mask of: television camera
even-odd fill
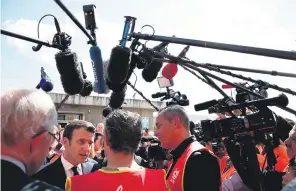
[[[181,94],[178,90],[177,92],[169,88],[172,87],[174,85],[173,80],[174,79],[167,79],[163,77],[159,77],[157,78],[160,89],[161,88],[166,88],[166,92],[158,92],[154,94],[151,95],[152,98],[158,98],[163,97],[159,100],[162,101],[171,99],[171,101],[166,102],[167,107],[168,106],[177,104],[183,106],[188,106],[189,104],[189,100],[188,100],[186,95],[185,94]]]
[[[163,148],[160,145],[160,141],[156,138],[158,137],[150,136],[143,136],[141,140],[141,146],[137,152],[135,153],[140,156],[144,159],[148,161],[149,164],[149,168],[161,168],[163,165],[163,161],[168,160],[167,153],[168,155],[168,150]]]
[[[166,53],[149,49],[150,54],[154,55],[153,61],[176,63],[219,92],[224,98],[205,108],[211,107],[211,112],[222,112],[227,113],[232,117],[219,120],[207,120],[202,122],[202,126],[203,134],[207,135],[209,139],[216,137],[228,136],[223,141],[227,149],[228,153],[238,172],[246,185],[253,190],[268,190],[266,185],[262,185],[266,179],[267,175],[263,177],[259,167],[253,141],[254,137],[264,137],[253,134],[268,134],[272,133],[275,143],[278,136],[280,117],[275,115],[267,106],[263,99],[267,97],[265,89],[270,88],[294,95],[296,95],[296,92],[289,89],[270,84],[260,80],[257,80],[227,71],[222,69],[245,71],[243,72],[252,72],[289,77],[296,77],[296,74],[291,74],[273,71],[267,71],[210,64],[200,64],[185,58],[176,57]],[[132,40],[149,40],[160,41],[163,43],[173,43],[215,49],[251,54],[291,60],[296,60],[296,54],[291,52],[251,47],[210,42],[180,38],[160,36],[154,34],[143,34],[134,32],[135,18],[130,17],[126,17],[122,41],[126,42]],[[232,83],[201,68],[238,78],[243,80],[252,82],[260,85],[260,87],[255,85],[252,87],[241,84]],[[217,85],[212,79],[228,84],[237,89],[237,103],[246,105],[239,105],[220,88]],[[280,108],[296,115],[296,111],[287,107],[288,102],[285,96],[280,96],[272,101],[276,101],[275,105]],[[271,155],[268,155],[268,167],[274,166],[274,162]],[[160,92],[153,95],[156,97],[162,97],[168,94]],[[236,109],[238,112],[231,112]],[[246,102],[251,102],[248,106]],[[260,101],[256,103],[251,101]],[[274,149],[269,145],[270,149]],[[280,101],[287,101],[286,103]],[[218,133],[225,133],[221,135]],[[251,110],[252,114],[249,114]]]

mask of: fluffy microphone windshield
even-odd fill
[[[124,83],[127,78],[128,72],[130,67],[131,55],[131,49],[126,47],[117,46],[112,49],[112,50],[109,62],[107,69],[107,80],[113,85],[119,85]]]
[[[80,63],[77,60],[77,56],[76,54],[69,51],[62,52],[62,51],[55,55],[56,62],[57,68],[61,76],[61,80],[64,90],[68,95],[72,95],[79,94],[82,90],[84,86],[83,73],[82,75],[81,67]]]
[[[85,97],[90,95],[93,90],[93,87],[92,82],[88,80],[84,80],[84,86],[81,92],[80,93],[81,96]]]
[[[118,84],[111,83],[109,80],[106,80],[106,83],[109,88],[115,92],[119,92],[123,90],[125,87],[127,83],[127,82],[130,78],[130,77],[132,74],[137,65],[137,63],[134,58],[138,56],[133,53],[131,59],[128,72],[126,78],[123,82],[124,83]]]
[[[102,112],[103,117],[105,117],[105,118],[112,112],[112,108],[108,107],[105,107]]]
[[[119,109],[122,105],[124,102],[125,97],[127,88],[127,86],[125,86],[122,91],[118,92],[114,92],[114,90],[111,94],[110,99],[109,106],[114,109]]]
[[[151,61],[153,62],[149,64],[143,69],[142,74],[143,79],[147,82],[151,82],[155,80],[159,72],[163,65],[163,63],[158,61]]]

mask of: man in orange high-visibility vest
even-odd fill
[[[171,105],[161,110],[156,119],[156,128],[154,135],[159,138],[162,147],[166,149],[172,150],[170,154],[171,154],[173,158],[169,165],[166,179],[169,186],[172,191],[196,191],[200,190],[209,191],[220,191],[221,179],[219,163],[217,157],[211,152],[198,142],[196,141],[195,137],[190,135],[189,120],[187,115],[182,106],[176,105]]]

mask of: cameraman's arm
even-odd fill
[[[219,164],[216,158],[210,154],[211,153],[204,151],[200,151],[202,152],[196,152],[191,155],[187,162],[185,170],[184,181],[183,186],[184,184],[184,191],[198,191],[196,190],[205,191],[219,191],[219,188],[221,184],[220,178],[221,180]]]

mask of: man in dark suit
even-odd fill
[[[63,135],[63,144],[65,149],[63,154],[55,161],[44,166],[35,174],[32,176],[36,179],[44,181],[60,188],[65,189],[66,178],[77,175],[87,174],[96,170],[97,170],[97,162],[89,158],[88,157],[90,153],[91,149],[91,145],[93,144],[96,130],[94,126],[89,122],[81,120],[74,120],[66,126]]]
[[[40,181],[36,182],[30,178],[30,175],[34,174],[41,166],[50,146],[53,142],[55,138],[57,121],[57,114],[55,106],[50,97],[45,93],[43,91],[22,89],[15,90],[1,93],[1,107],[2,111],[1,118],[1,191],[19,191],[25,188],[27,189],[31,187],[32,183],[39,186],[34,187],[34,191],[43,191],[47,190],[58,191],[61,189]]]

